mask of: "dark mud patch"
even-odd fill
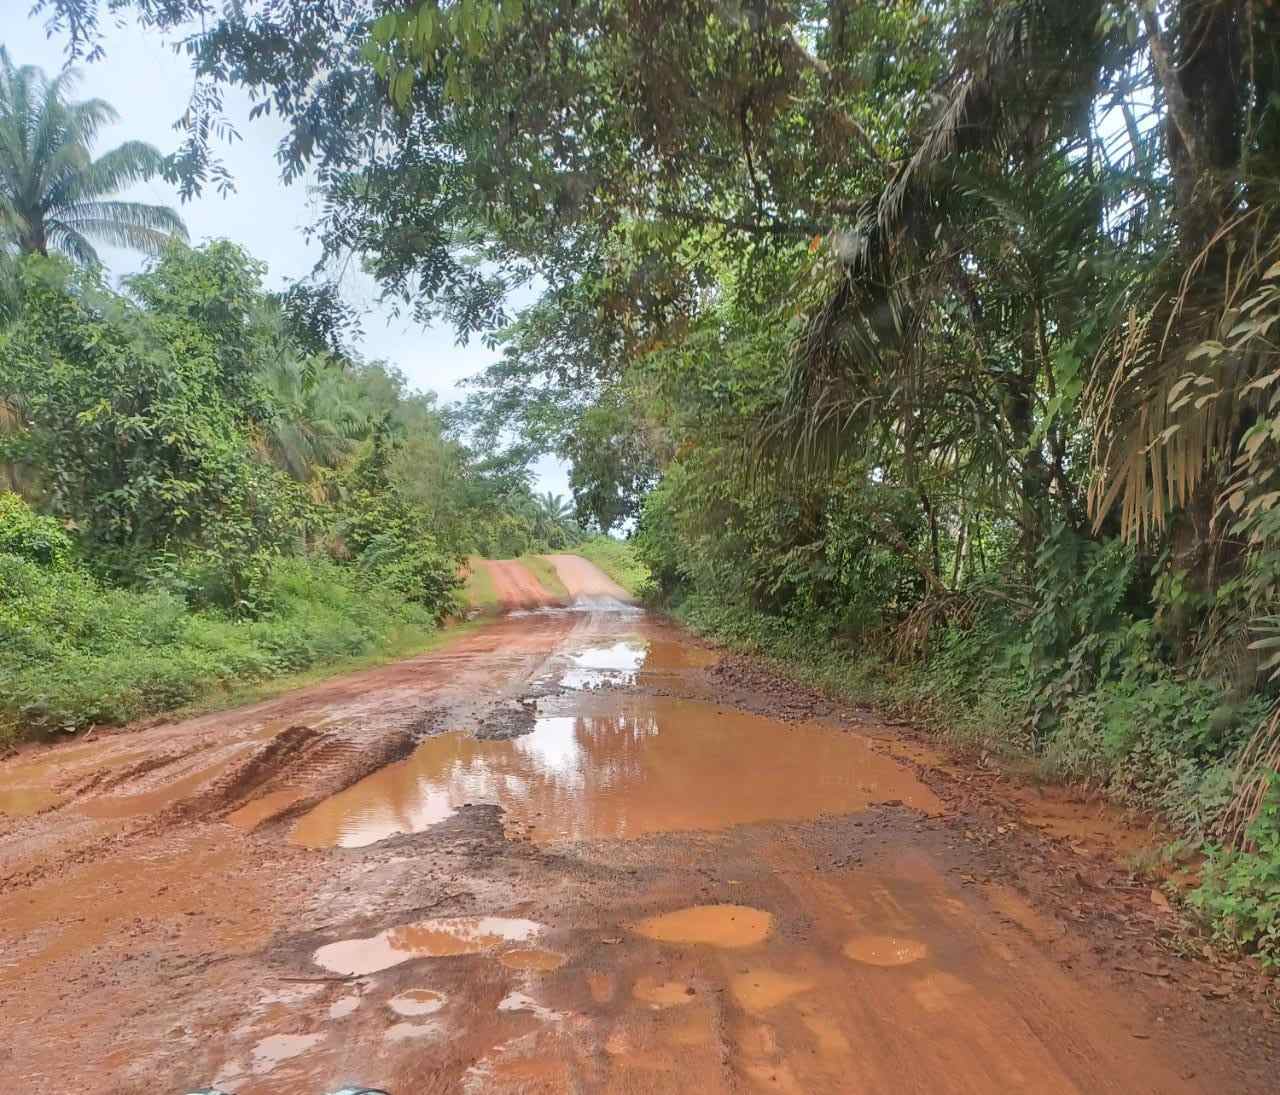
[[[501,741],[508,740],[531,733],[535,728],[538,716],[536,700],[527,697],[521,700],[505,701],[481,720],[473,736],[483,741]]]
[[[718,699],[729,705],[785,721],[810,721],[830,718],[838,714],[853,715],[853,709],[838,704],[824,694],[768,669],[756,661],[746,656],[730,654],[700,672]]]

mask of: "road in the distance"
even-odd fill
[[[329,682],[248,708],[21,754],[0,766],[0,1061],[7,1089],[36,1095],[178,1093],[213,1083],[237,1095],[319,1095],[355,1080],[403,1095],[452,1092],[784,1093],[1263,1092],[1275,1063],[1272,1032],[1247,1005],[1216,1001],[1191,1009],[1168,977],[1121,976],[1103,955],[1116,941],[1089,938],[1002,863],[993,824],[958,813],[879,725],[773,718],[792,701],[716,666],[718,655],[619,600],[613,583],[577,556],[553,558],[578,607],[497,620],[428,655]],[[1101,861],[1078,859],[1064,872],[1102,871]],[[1049,843],[1041,874],[1058,869]]]

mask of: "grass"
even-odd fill
[[[606,536],[598,536],[574,546],[572,551],[595,564],[633,597],[643,600],[652,590],[652,578],[649,569],[639,558],[632,544]]]
[[[272,571],[264,593],[265,610],[255,618],[239,618],[212,611],[193,611],[183,598],[165,589],[133,590],[107,587],[75,567],[46,568],[11,555],[0,555],[0,745],[20,738],[77,731],[92,725],[122,725],[153,714],[205,710],[242,702],[338,673],[417,653],[444,640],[432,612],[386,587],[365,585],[350,571],[320,559],[282,559]]]
[[[555,598],[566,601],[569,597],[569,591],[560,578],[554,566],[546,556],[535,554],[528,554],[520,557],[518,561],[532,573],[546,592]]]
[[[499,599],[491,576],[487,568],[481,565],[482,561],[479,556],[469,556],[467,562],[467,572],[461,595],[465,608],[483,614],[495,614],[499,608]]]
[[[257,703],[328,680],[425,654],[451,643],[481,626],[480,620],[453,623],[426,634],[411,630],[391,641],[381,649],[361,656],[354,656],[267,680],[238,683],[207,694],[195,702],[165,713],[176,720]]]

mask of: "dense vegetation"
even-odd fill
[[[518,434],[512,464],[549,450],[570,459],[577,516],[606,531],[630,520],[663,597],[694,623],[783,652],[1075,777],[1162,813],[1211,854],[1198,900],[1225,934],[1280,958],[1279,718],[1273,677],[1280,660],[1280,350],[1280,7],[1237,0],[905,0],[875,5],[836,0],[573,2],[323,0],[305,5],[178,0],[120,1],[153,28],[207,27],[188,43],[199,77],[173,174],[192,190],[220,177],[213,134],[225,81],[245,85],[290,127],[280,152],[287,176],[313,165],[328,202],[320,229],[332,254],[358,250],[389,292],[423,316],[447,315],[463,334],[493,330],[502,355],[468,403],[468,423],[492,441]],[[82,0],[41,0],[78,51],[95,49],[97,6]],[[506,289],[537,278],[542,297],[515,318],[505,314]]]
[[[261,289],[262,268],[235,245],[220,241],[195,250],[177,245],[117,293],[106,288],[99,271],[36,255],[14,262],[10,317],[0,330],[0,477],[0,661],[0,736],[118,721],[211,698],[225,689],[348,657],[404,651],[424,642],[441,616],[453,610],[464,555],[509,555],[563,547],[580,535],[557,498],[537,500],[521,474],[483,465],[454,437],[431,397],[412,393],[394,368],[315,348],[302,295],[272,296]]]

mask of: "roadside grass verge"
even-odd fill
[[[556,571],[554,566],[546,556],[537,554],[527,554],[520,557],[518,561],[532,573],[546,592],[554,598],[567,602],[569,598],[569,592]]]
[[[645,600],[653,591],[653,580],[649,568],[639,557],[631,542],[614,539],[608,536],[596,536],[574,546],[570,551],[592,562],[637,600]]]
[[[460,592],[463,609],[485,614],[497,614],[499,607],[499,599],[491,575],[479,556],[469,556],[467,560],[467,570],[463,587]]]
[[[263,611],[253,619],[235,618],[213,611],[193,611],[181,597],[166,590],[126,590],[107,587],[76,567],[46,568],[12,555],[0,555],[0,746],[21,738],[72,732],[94,725],[120,725],[163,712],[187,713],[244,702],[342,672],[417,653],[444,640],[432,612],[384,586],[362,584],[350,570],[323,559],[280,559],[265,584]]]

